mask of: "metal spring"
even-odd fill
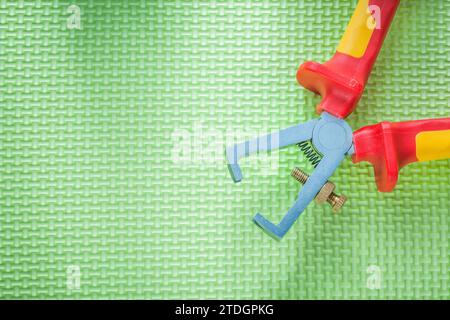
[[[321,161],[322,157],[319,152],[315,149],[310,140],[306,141],[304,141],[298,144],[299,149],[305,154],[305,156],[314,168],[316,168],[320,161]]]

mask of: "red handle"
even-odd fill
[[[301,65],[297,73],[297,80],[304,87],[322,96],[322,100],[317,107],[318,114],[324,111],[344,119],[354,110],[363,92],[366,83],[384,40],[400,0],[360,0],[338,48],[333,57],[327,62],[323,64],[309,61]]]
[[[389,192],[393,190],[398,179],[398,173],[401,168],[412,162],[450,158],[450,118],[444,118],[440,119],[434,119],[400,122],[394,123],[386,122],[364,127],[354,132],[354,145],[355,151],[352,157],[353,162],[367,161],[373,164],[377,186],[379,191],[384,192]]]

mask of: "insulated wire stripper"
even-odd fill
[[[232,179],[236,182],[242,181],[242,175],[238,160],[251,154],[278,149],[292,145],[299,145],[315,168],[312,174],[302,178],[304,185],[300,191],[296,201],[278,224],[274,224],[258,213],[254,218],[255,223],[274,238],[281,239],[287,232],[307,206],[329,182],[328,180],[346,156],[350,156],[353,162],[368,161],[373,165],[378,191],[389,192],[393,190],[397,182],[399,170],[409,163],[450,158],[450,118],[419,120],[393,123],[385,122],[364,127],[354,132],[344,119],[354,110],[363,92],[366,83],[399,4],[401,0],[359,0],[352,17],[333,57],[323,64],[307,61],[300,66],[297,73],[297,80],[304,87],[322,97],[321,101],[316,108],[319,118],[244,142],[226,147],[226,159]]]

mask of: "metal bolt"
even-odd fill
[[[344,204],[347,199],[344,195],[338,195],[333,192],[335,185],[331,182],[327,181],[327,182],[322,188],[316,196],[316,202],[320,204],[327,202],[331,205],[333,212],[336,213],[342,208]],[[309,175],[297,167],[292,170],[291,175],[293,177],[298,181],[303,184],[305,184],[309,177]]]

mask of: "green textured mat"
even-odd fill
[[[245,160],[243,167],[245,178],[241,184],[233,185],[221,155],[228,135],[248,136],[285,127],[315,117],[314,106],[319,100],[296,83],[295,74],[302,60],[326,61],[332,56],[357,1],[131,1],[127,4],[116,1],[0,1],[0,298],[449,298],[449,164],[449,160],[410,165],[402,170],[396,192],[384,194],[377,193],[371,165],[345,162],[332,178],[340,192],[351,198],[340,215],[333,215],[330,209],[312,204],[281,242],[273,241],[250,221],[257,210],[277,221],[294,200],[300,186],[288,176],[293,166],[309,168],[297,148],[286,149],[267,158]],[[449,25],[450,1],[407,0],[402,2],[358,109],[348,120],[354,129],[384,120],[396,121],[449,116],[449,84],[450,50]],[[68,6],[75,3],[81,10],[81,29],[67,29]]]

